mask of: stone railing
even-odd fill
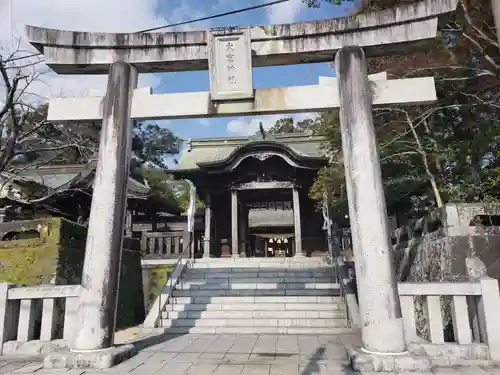
[[[62,339],[70,343],[74,331],[78,299],[80,292],[80,285],[57,286],[39,286],[23,287],[5,283],[0,283],[0,353],[5,356],[24,343],[36,341],[42,344],[57,339]],[[4,346],[8,342],[13,342],[13,347],[9,349]]]
[[[401,305],[402,317],[404,324],[406,341],[410,343],[443,345],[452,343],[445,341],[442,312],[446,310],[446,299],[452,299],[448,304],[451,310],[451,318],[453,329],[454,343],[460,346],[471,346],[472,344],[487,345],[490,360],[500,360],[500,322],[498,318],[500,310],[500,299],[498,281],[491,278],[485,277],[475,282],[451,283],[398,283]],[[419,298],[422,303],[424,319],[419,316]],[[427,339],[422,338],[420,332],[426,331]],[[419,326],[423,323],[424,327]]]
[[[178,258],[182,251],[185,233],[181,231],[177,232],[143,232],[141,240],[141,251],[144,257],[174,258]]]
[[[186,231],[176,231],[172,232],[143,232],[141,239],[141,252],[143,256],[143,259],[178,259],[183,250],[183,243],[187,243],[186,235]],[[202,249],[201,238],[197,232],[191,246],[191,250],[193,254],[197,254]]]

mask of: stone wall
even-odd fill
[[[500,281],[500,224],[497,220],[500,216],[500,204],[495,205],[483,204],[450,204],[417,221],[411,222],[406,226],[396,230],[393,239],[394,258],[398,281],[402,282],[445,281],[469,281],[471,271],[466,260],[475,257],[479,258],[486,266],[488,276],[495,278]],[[445,326],[445,340],[453,341],[453,335],[450,301],[444,300],[442,304],[443,322]],[[421,337],[427,338],[427,333],[425,329],[425,315],[423,309],[423,300],[416,299],[417,328]]]
[[[150,312],[149,311],[152,305],[168,280],[171,274],[173,265],[143,265],[142,272],[143,290],[144,300],[144,304],[146,312]]]
[[[34,221],[9,223],[9,238],[22,238],[24,233],[37,234],[31,238],[0,241],[0,281],[29,286],[50,284],[59,285],[69,285],[80,284],[81,280],[85,250],[87,228],[64,219],[56,218],[48,218]],[[139,324],[143,322],[145,315],[142,288],[141,255],[139,251],[134,249],[131,241],[124,241],[125,250],[123,251],[117,317],[117,329]]]
[[[433,212],[428,216],[396,230],[393,240],[396,269],[399,281],[451,281],[468,280],[468,275],[465,258],[476,256],[486,265],[489,276],[500,280],[500,220],[500,204],[450,204]]]
[[[3,224],[9,227],[4,237],[9,240],[0,242],[0,280],[30,286],[34,285],[53,284],[65,285],[79,283],[84,256],[86,235],[85,228],[77,224],[61,219],[55,218]]]

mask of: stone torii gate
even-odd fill
[[[415,4],[346,18],[259,27],[217,29],[205,31],[140,34],[118,34],[63,31],[27,26],[26,30],[31,44],[44,54],[47,65],[58,74],[109,74],[105,97],[52,99],[49,104],[48,120],[60,122],[71,121],[102,120],[99,156],[91,210],[76,330],[71,350],[81,356],[105,354],[112,350],[123,231],[125,192],[131,149],[131,120],[250,115],[324,110],[339,106],[349,206],[357,275],[364,355],[369,357],[401,355],[407,353],[394,269],[391,258],[388,222],[372,116],[372,105],[413,104],[435,101],[436,97],[433,77],[389,80],[384,77],[368,80],[366,58],[404,52],[407,47],[436,37],[439,18],[455,9],[458,0],[425,0]],[[252,67],[332,61],[335,55],[336,79],[321,79],[318,85],[269,89],[253,89]],[[211,75],[211,92],[152,94],[151,89],[136,89],[138,73],[203,70],[209,68]]]

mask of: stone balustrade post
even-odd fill
[[[490,359],[496,361],[500,360],[500,321],[499,317],[500,305],[500,300],[498,280],[487,277],[483,277],[480,279],[481,289],[481,295],[478,300],[479,324],[481,332],[481,336],[488,345],[490,353]]]
[[[9,283],[0,283],[0,355],[2,355],[3,349],[3,344],[8,341],[16,339],[17,332],[19,312],[19,301],[8,301],[8,294],[9,290],[15,286]]]

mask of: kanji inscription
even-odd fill
[[[208,31],[209,63],[212,99],[217,101],[249,99],[253,98],[253,81],[251,59],[251,48],[250,33],[249,29],[231,28],[215,29]]]

